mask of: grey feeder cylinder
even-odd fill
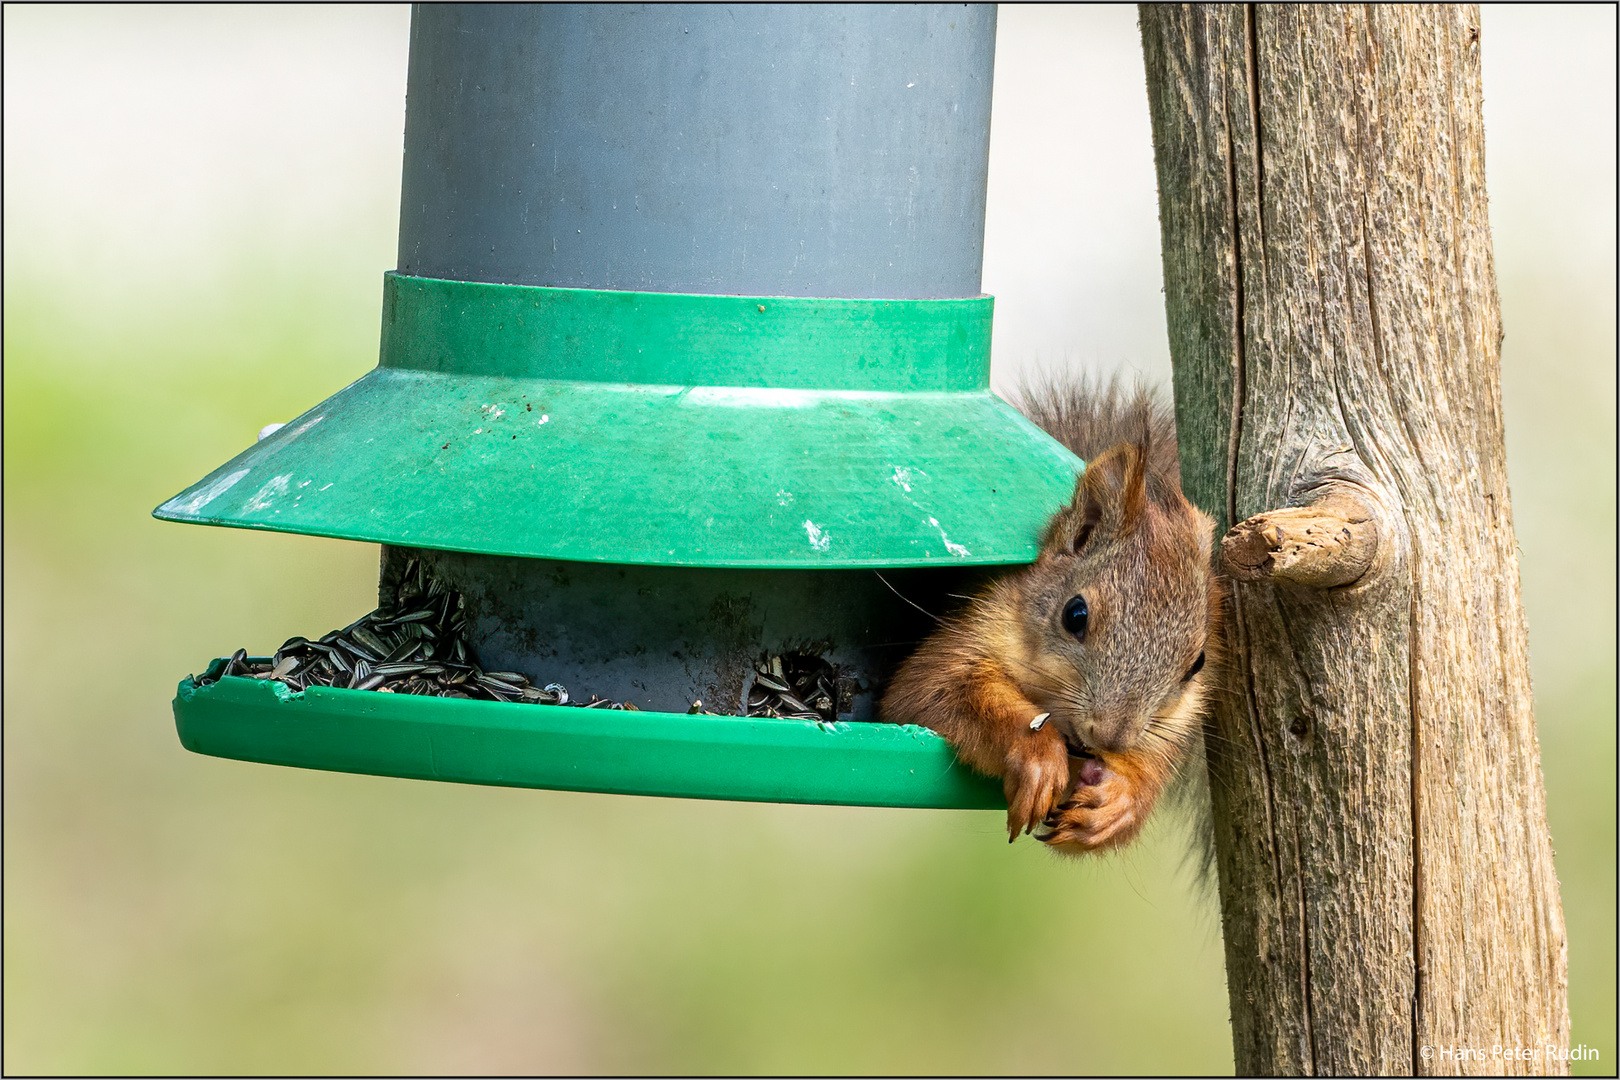
[[[414,277],[589,290],[906,300],[978,297],[980,290],[995,19],[994,6],[428,5],[413,8],[397,272]],[[818,655],[842,674],[841,716],[869,719],[884,675],[933,624],[895,591],[936,612],[980,572],[968,569],[738,569],[521,558],[387,546],[383,556],[383,600],[408,556],[422,557],[427,572],[465,595],[481,663],[652,710],[681,712],[699,699],[718,712],[742,712],[755,664],[781,654]]]

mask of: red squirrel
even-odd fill
[[[1069,503],[1045,527],[1036,561],[991,583],[960,612],[946,618],[899,668],[880,703],[883,720],[927,726],[947,738],[959,759],[980,773],[1004,779],[1010,841],[1041,826],[1036,838],[1057,850],[1076,854],[1122,846],[1137,836],[1160,794],[1196,745],[1220,652],[1222,590],[1211,568],[1213,521],[1182,496],[1173,418],[1142,389],[1122,394],[1116,382],[1102,387],[1053,383],[1023,396],[1022,412],[1088,463]]]

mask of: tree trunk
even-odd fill
[[[1468,6],[1142,6],[1141,17],[1158,171],[1168,320],[1186,493],[1231,530],[1222,556],[1233,579],[1228,692],[1214,717],[1208,751],[1237,1071],[1262,1074],[1565,1072],[1546,1048],[1568,1049],[1565,935],[1545,811],[1505,458],[1499,384],[1501,331],[1485,196],[1477,9]],[[1539,1060],[1509,1060],[1491,1048],[1539,1050]]]

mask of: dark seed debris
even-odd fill
[[[377,609],[343,629],[332,631],[313,641],[300,635],[288,639],[267,662],[251,663],[241,648],[213,676],[201,675],[194,681],[201,687],[228,675],[280,681],[300,693],[311,686],[599,709],[639,711],[636,705],[592,696],[578,701],[558,682],[536,687],[520,672],[482,670],[464,635],[468,627],[462,595],[427,577],[419,559],[411,559],[405,568],[393,609]],[[856,684],[819,656],[791,652],[757,663],[746,701],[746,716],[800,719],[830,723],[850,708]],[[696,700],[689,713],[717,716]]]

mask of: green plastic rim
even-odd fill
[[[897,392],[982,391],[988,387],[993,298],[898,300],[744,296],[535,287],[412,277],[391,272],[384,276],[381,366],[451,374],[670,386],[721,386],[781,389]]]
[[[924,728],[873,723],[820,724],[806,721],[553,707],[314,687],[299,693],[269,680],[227,677],[199,688],[192,677],[181,681],[172,706],[181,743],[190,751],[218,757],[313,769],[476,784],[726,800],[952,809],[1006,809],[999,785],[958,765],[944,739]]]
[[[443,281],[386,275],[380,367],[156,508],[157,518],[487,554],[635,564],[774,568],[1015,564],[1033,561],[1044,522],[1070,498],[1081,462],[987,389],[992,298],[905,301],[717,296],[562,289]]]

